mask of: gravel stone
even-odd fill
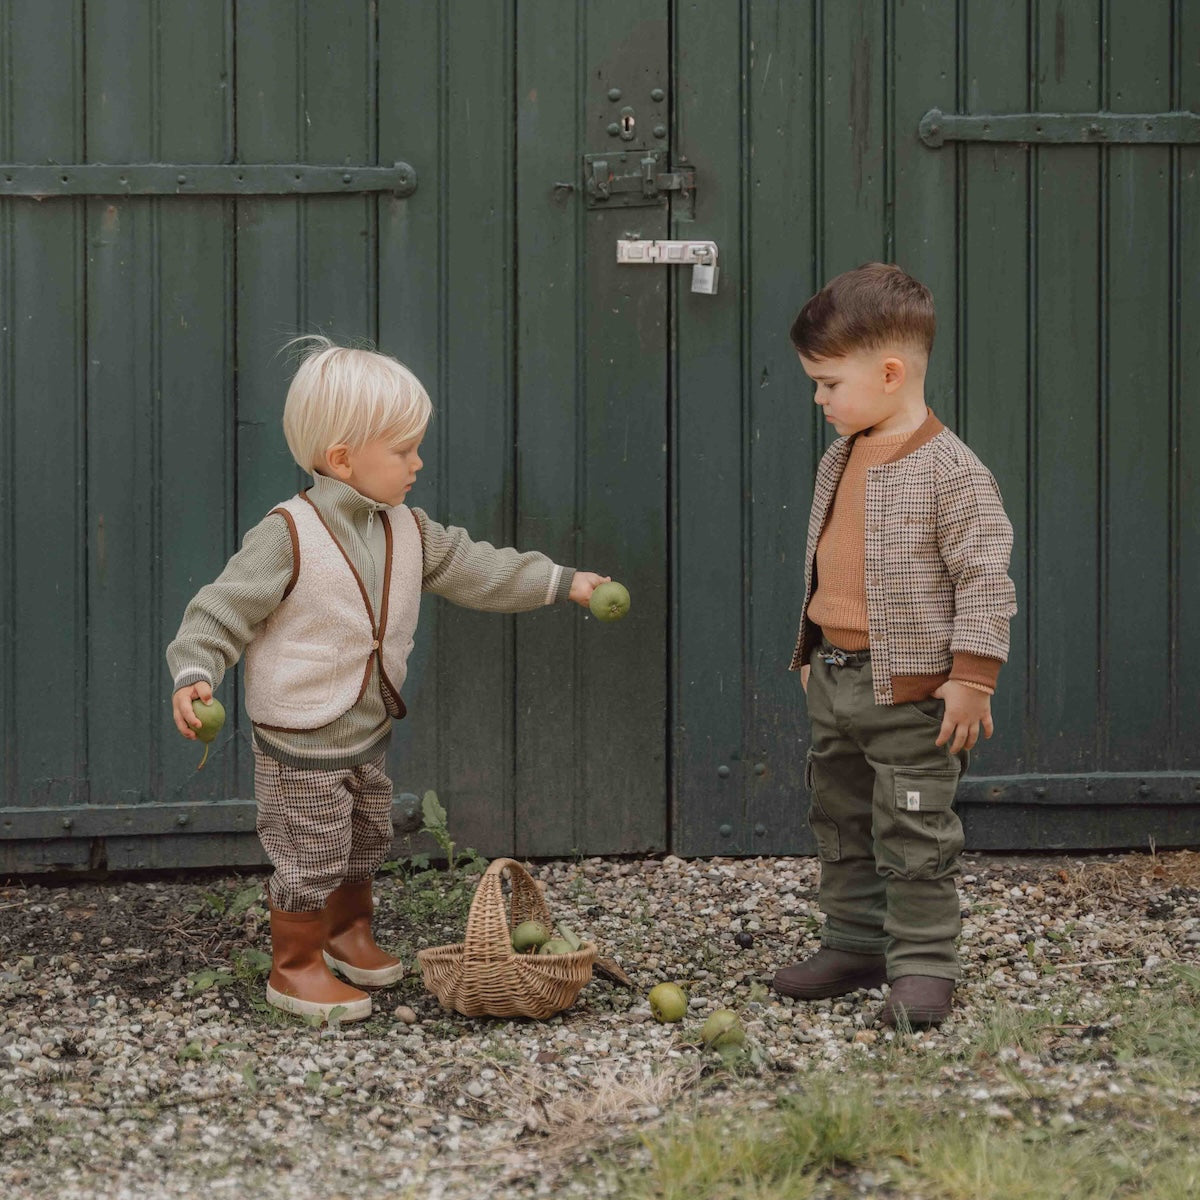
[[[897,1033],[873,1026],[887,988],[811,1003],[776,996],[765,988],[777,968],[817,949],[822,917],[816,905],[817,863],[807,858],[684,860],[670,854],[662,859],[563,859],[531,866],[555,916],[595,942],[633,978],[635,991],[594,980],[570,1010],[545,1022],[471,1019],[445,1012],[423,988],[413,960],[418,947],[461,940],[465,914],[444,902],[452,881],[443,871],[424,881],[426,900],[394,876],[377,885],[377,936],[415,968],[394,987],[374,994],[375,1012],[368,1021],[318,1029],[273,1011],[262,1000],[269,927],[258,876],[205,875],[50,886],[33,881],[0,888],[0,1179],[4,1194],[39,1200],[333,1196],[354,1200],[413,1189],[429,1199],[611,1195],[615,1186],[587,1166],[590,1142],[582,1135],[551,1157],[571,1114],[592,1111],[588,1136],[608,1138],[647,1131],[702,1082],[723,1078],[719,1061],[699,1047],[699,1024],[718,1007],[740,1011],[753,1053],[737,1077],[746,1104],[763,1104],[815,1074],[848,1075],[897,1046]],[[1040,1054],[1005,1045],[996,1056],[1043,1096],[1050,1128],[1070,1128],[1080,1105],[1138,1088],[1138,1065],[1105,1052],[1128,997],[1182,964],[1200,962],[1200,854],[1103,858],[970,856],[961,880],[964,973],[951,1019],[938,1030],[908,1037],[909,1052],[943,1056],[940,1084],[946,1105],[978,1104],[999,1122],[1011,1120],[1017,1085],[979,1067],[967,1047],[1000,1005],[1073,1012]],[[689,989],[689,1016],[676,1025],[653,1022],[645,996],[665,978]],[[631,1097],[603,1113],[586,1107],[617,1084]],[[752,946],[738,947],[736,933],[754,933]]]

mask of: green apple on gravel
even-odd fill
[[[707,1018],[701,1031],[701,1039],[706,1047],[719,1050],[731,1047],[739,1047],[744,1044],[746,1036],[744,1029],[737,1014],[730,1010],[724,1009],[715,1011]]]
[[[651,1010],[656,1020],[660,1022],[676,1022],[683,1019],[687,1012],[688,1002],[687,995],[678,984],[671,982],[663,982],[651,989],[648,998]]]
[[[628,590],[619,582],[609,581],[598,585],[593,591],[589,600],[589,611],[598,619],[605,622],[620,620],[628,613],[630,606],[630,596]]]

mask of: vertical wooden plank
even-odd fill
[[[294,362],[279,350],[286,339],[308,330],[307,293],[303,276],[303,201],[279,197],[236,200],[236,360],[237,368],[236,519],[230,532],[233,545],[277,503],[308,483],[308,477],[292,461],[281,431],[282,409]],[[236,153],[243,162],[303,161],[307,152],[303,70],[305,25],[295,0],[265,0],[254,5],[236,5]]]
[[[679,153],[697,172],[695,221],[675,219],[671,236],[712,238],[719,246],[720,286],[715,297],[690,293],[690,269],[670,278],[676,332],[672,367],[674,572],[672,582],[675,667],[672,733],[675,744],[671,845],[685,853],[746,853],[752,850],[747,756],[755,753],[746,746],[749,552],[745,537],[750,452],[742,343],[748,267],[744,254],[743,165],[750,124],[744,117],[745,81],[753,35],[738,5],[717,10],[698,3],[677,3],[675,16],[676,122]]]
[[[1102,151],[1089,146],[1050,146],[1035,153],[1036,234],[1031,322],[1034,393],[1030,436],[1032,510],[1029,530],[1032,586],[1013,628],[1027,628],[1031,646],[1026,738],[1035,770],[1066,774],[1101,770],[1096,735],[1100,722],[1098,613],[1100,609],[1099,543],[1101,519],[1098,475],[1100,418],[1099,266],[1100,262],[1099,188]],[[1105,106],[1099,91],[1101,48],[1097,6],[1038,5],[1036,111],[1091,111]]]
[[[585,111],[583,106],[585,7],[536,0],[518,5],[516,36],[516,277],[518,281],[516,347],[518,544],[543,550],[566,565],[584,566],[578,503],[582,467],[579,450],[584,423],[580,336],[587,318],[584,289],[588,266],[583,257],[584,196],[580,185]],[[562,853],[580,845],[580,817],[588,798],[583,789],[584,759],[579,747],[581,694],[590,684],[580,677],[586,640],[602,639],[606,648],[622,655],[627,644],[623,627],[600,628],[577,613],[551,609],[523,615],[516,623],[515,843],[520,854]],[[598,566],[619,578],[628,564],[616,561]]]
[[[577,819],[578,844],[600,853],[660,849],[666,842],[667,527],[666,269],[617,266],[615,248],[619,237],[664,237],[668,228],[665,207],[636,209],[588,211],[584,222],[586,335],[579,343],[586,381],[578,453],[577,508],[582,537],[579,566],[623,577],[637,606],[622,624],[601,629],[589,623],[580,638],[577,752],[584,758],[578,786],[586,804]],[[662,106],[651,98],[654,88],[669,89],[669,4],[594,0],[586,5],[585,151],[602,151],[617,143],[604,131],[627,104],[635,110],[635,138],[622,148],[663,145],[652,133]],[[613,86],[622,91],[619,101],[608,97]]]
[[[888,253],[887,220],[884,199],[886,86],[885,72],[885,7],[876,0],[840,0],[821,4],[824,73],[822,142],[824,175],[823,276],[821,283],[866,261],[883,259]]]
[[[303,4],[303,89],[299,98],[303,111],[305,161],[354,164],[373,161],[375,153],[374,77],[375,41],[374,5],[362,2],[351,5]],[[321,330],[338,342],[360,342],[373,336],[375,323],[375,197],[371,195],[309,197],[301,202],[304,212],[304,278],[307,295],[306,330]]]
[[[1200,767],[1200,592],[1195,584],[1200,578],[1200,451],[1200,408],[1193,399],[1200,394],[1200,340],[1194,333],[1200,326],[1200,274],[1194,267],[1200,260],[1200,146],[1181,146],[1175,151],[1172,244],[1174,259],[1172,302],[1174,449],[1173,565],[1175,676],[1172,764],[1193,771]],[[1174,6],[1177,17],[1174,46],[1177,92],[1173,107],[1190,111],[1200,111],[1200,58],[1190,49],[1200,44],[1200,7],[1180,1]]]
[[[1020,769],[1027,723],[1023,687],[1027,637],[1025,541],[1027,518],[1027,406],[1030,323],[1028,250],[1035,214],[1029,204],[1029,153],[1022,147],[970,144],[965,150],[963,170],[963,229],[959,281],[960,371],[954,413],[947,408],[938,415],[961,434],[997,478],[1014,531],[1014,548],[1010,572],[1016,585],[1021,615],[1011,623],[1010,667],[1005,668],[991,706],[997,734],[982,749],[988,772]],[[1010,112],[1027,110],[1030,99],[1031,66],[1026,31],[1027,0],[999,0],[994,5],[965,5],[963,37],[966,107],[971,112]],[[941,296],[939,307],[944,312],[952,297]]]
[[[813,5],[769,2],[750,8],[747,132],[754,166],[742,194],[743,262],[743,324],[749,345],[741,382],[747,413],[749,579],[745,702],[748,715],[744,762],[749,848],[756,853],[811,853],[802,770],[808,741],[805,703],[798,674],[788,672],[803,588],[804,550],[812,488],[812,392],[788,338],[791,323],[802,304],[822,283],[813,272],[815,216],[810,169],[815,123]]]
[[[88,669],[89,767],[93,803],[136,803],[149,797],[150,785],[146,750],[161,719],[149,681],[162,669],[153,601],[158,578],[155,562],[159,420],[155,371],[160,352],[156,316],[160,282],[157,255],[159,201],[99,197],[88,201],[87,390],[89,613]],[[86,8],[87,152],[94,161],[153,161],[157,145],[157,117],[148,99],[159,91],[159,63],[155,16],[144,4],[128,1]]]
[[[0,743],[3,747],[0,790],[13,806],[86,803],[86,566],[83,547],[85,466],[84,429],[84,201],[5,200],[0,203],[0,485],[4,497],[0,533]],[[83,100],[80,88],[83,34],[80,4],[67,0],[30,7],[10,3],[0,13],[3,28],[0,136],[7,161],[79,160],[84,145]]]
[[[446,320],[438,420],[442,428],[437,469],[439,504],[429,506],[436,520],[465,527],[474,538],[509,545],[513,537],[512,254],[513,10],[509,1],[482,7],[448,4],[445,9],[447,55],[444,196],[445,237],[442,278]],[[435,669],[439,677],[437,720],[441,727],[439,773],[449,806],[461,813],[461,838],[490,855],[510,851],[513,843],[512,618],[468,610],[441,603]]]
[[[379,200],[378,335],[381,348],[411,366],[433,399],[434,413],[421,452],[425,464],[408,503],[428,510],[435,519],[445,519],[440,468],[445,425],[441,408],[444,395],[445,297],[441,270],[447,237],[444,216],[445,105],[445,3],[382,7],[379,12],[378,99],[379,161],[407,161],[417,170],[418,189],[411,198],[384,197]],[[436,668],[441,606],[430,597],[424,601],[404,692],[410,715],[394,726],[388,769],[397,789],[422,794],[426,788],[442,786],[439,764],[441,686]],[[452,801],[448,820],[457,838],[458,814]]]
[[[894,35],[889,70],[893,115],[889,138],[894,194],[892,210],[893,260],[932,290],[937,313],[937,336],[926,379],[926,400],[943,421],[953,417],[957,402],[959,321],[958,300],[958,150],[953,144],[933,151],[920,141],[918,130],[923,115],[935,106],[945,112],[960,111],[958,40],[959,0],[932,0],[898,5],[891,0]]]
[[[156,800],[223,799],[239,792],[236,744],[228,740],[240,723],[235,693],[223,688],[230,719],[203,772],[196,772],[196,744],[179,738],[169,714],[172,684],[161,651],[174,636],[188,599],[219,572],[232,549],[235,426],[233,340],[233,204],[222,199],[173,197],[158,203],[156,336],[155,399],[159,411],[157,452],[160,485],[155,489],[158,590],[154,623],[160,655],[153,666],[152,709],[158,716],[150,755]],[[171,162],[219,162],[232,156],[232,31],[223,5],[187,15],[164,9],[158,32],[159,64],[155,105],[160,120],[156,159]]]
[[[1103,562],[1103,652],[1105,764],[1109,770],[1163,770],[1169,763],[1169,544],[1170,312],[1168,148],[1143,146],[1110,148],[1106,184],[1105,333],[1107,348],[1103,430],[1105,555]],[[1111,111],[1153,112],[1165,109],[1169,100],[1171,13],[1169,6],[1113,3],[1106,32],[1111,64],[1106,100]]]

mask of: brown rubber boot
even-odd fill
[[[906,1024],[913,1029],[923,1029],[938,1025],[950,1014],[952,994],[955,986],[954,980],[931,976],[909,975],[897,978],[892,982],[890,993],[877,1018],[878,1025],[897,1027]]]
[[[289,912],[270,906],[270,917],[273,961],[266,992],[268,1002],[281,1010],[301,1016],[319,1016],[327,1020],[334,1009],[340,1009],[340,1021],[362,1020],[370,1016],[372,1007],[369,995],[334,978],[321,955],[325,941],[327,920],[325,911],[311,912]]]
[[[375,942],[372,931],[373,898],[370,880],[359,883],[344,883],[331,894],[326,907],[329,921],[325,945],[325,963],[353,983],[362,986],[381,987],[394,983],[403,976],[405,968],[399,960],[383,951]]]
[[[778,993],[798,999],[820,999],[838,996],[863,988],[880,987],[886,980],[886,968],[884,955],[860,954],[822,946],[815,954],[804,960],[781,969],[775,975],[771,988]]]

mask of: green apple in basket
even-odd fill
[[[536,953],[551,940],[551,932],[544,922],[534,919],[519,923],[512,933],[512,947],[518,953]]]

